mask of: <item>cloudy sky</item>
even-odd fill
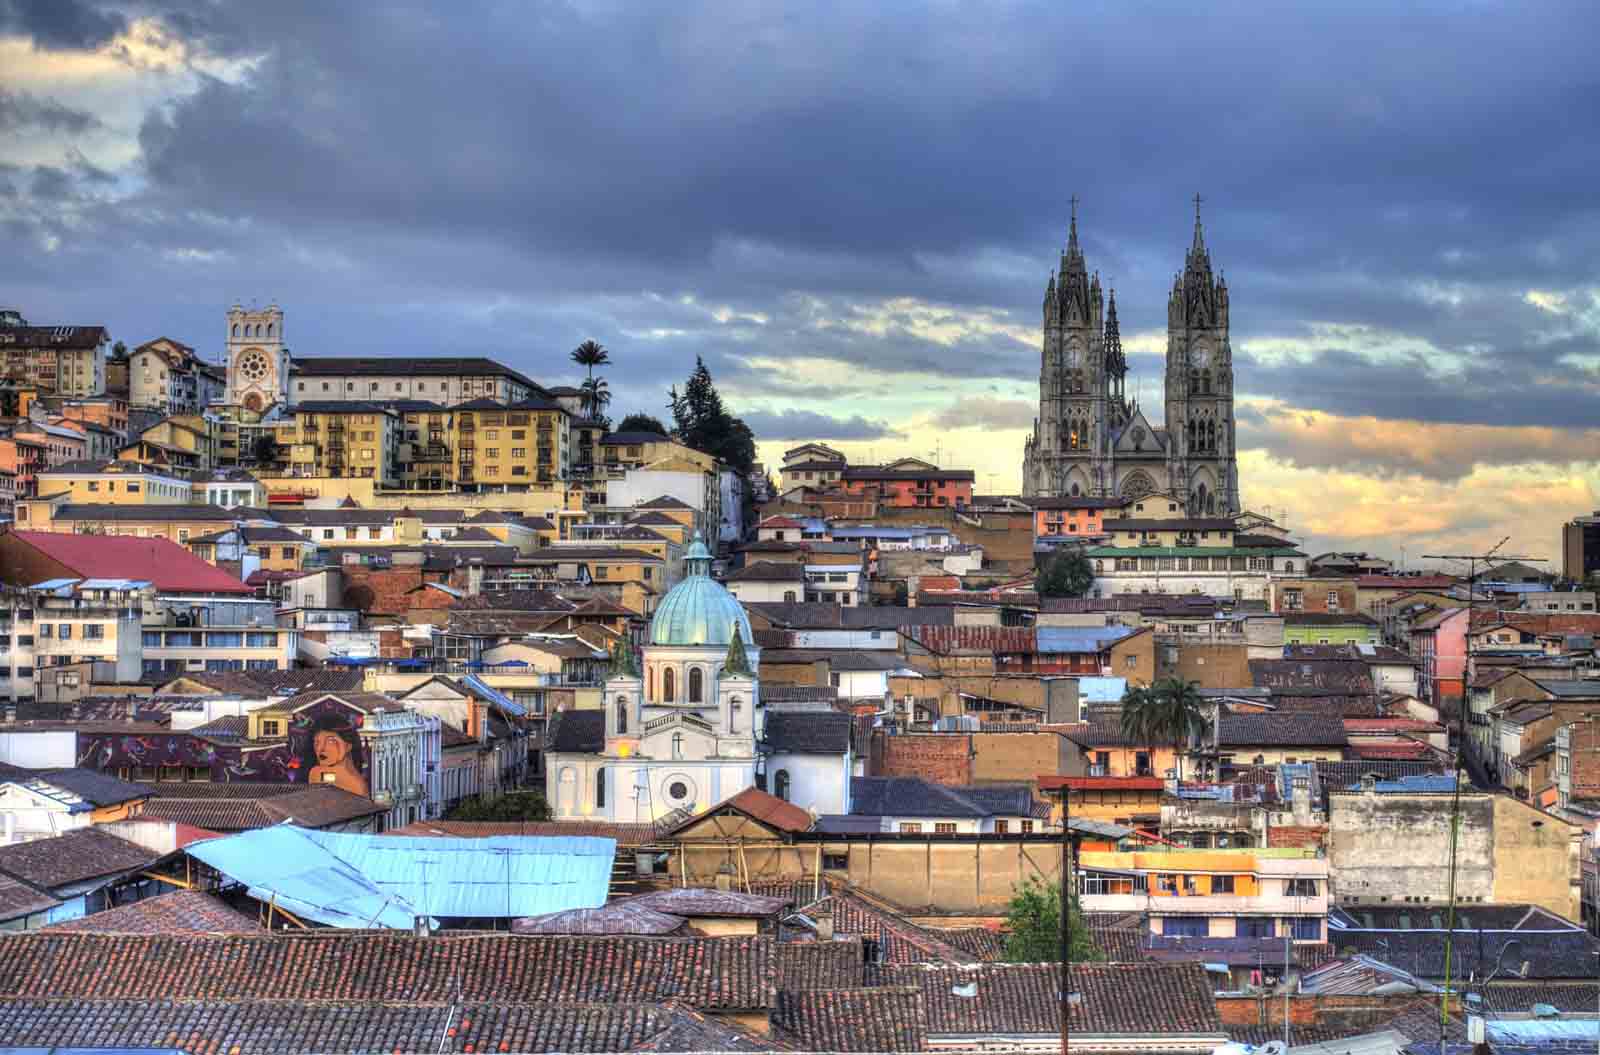
[[[1030,4],[395,3],[0,0],[0,299],[38,324],[102,324],[131,345],[164,333],[219,355],[228,303],[277,300],[297,354],[490,354],[551,385],[575,380],[566,352],[590,336],[612,349],[613,412],[662,411],[666,391],[703,354],[729,402],[756,430],[769,461],[796,440],[827,440],[859,459],[913,454],[976,469],[980,490],[1014,490],[1037,395],[1040,299],[1077,193],[1088,262],[1114,287],[1136,380],[1158,415],[1165,291],[1189,241],[1193,193],[1203,193],[1208,243],[1231,284],[1244,502],[1285,516],[1307,544],[1415,554],[1496,542],[1558,559],[1558,524],[1600,505],[1600,208],[1600,94],[1592,6],[1584,3]]]

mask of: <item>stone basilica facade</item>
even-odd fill
[[[1091,276],[1080,248],[1074,208],[1067,245],[1045,293],[1039,411],[1024,451],[1023,494],[1028,497],[1130,497],[1154,491],[1186,496],[1190,516],[1225,516],[1240,512],[1233,406],[1234,380],[1229,331],[1229,296],[1225,281],[1214,276],[1201,225],[1197,200],[1195,228],[1183,271],[1175,277],[1168,304],[1168,329],[1162,426],[1152,426],[1125,390],[1128,367],[1121,345],[1114,291],[1106,302],[1097,273]]]

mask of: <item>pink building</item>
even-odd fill
[[[1466,673],[1466,635],[1469,611],[1463,607],[1452,607],[1435,611],[1414,621],[1411,626],[1410,653],[1420,664],[1418,688],[1436,708],[1446,701],[1454,701],[1459,705],[1464,696],[1464,685]]]

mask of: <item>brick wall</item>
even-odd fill
[[[1323,845],[1327,837],[1327,826],[1298,827],[1294,826],[1273,826],[1268,829],[1268,848],[1315,848]]]
[[[952,733],[888,735],[879,730],[873,734],[869,759],[869,776],[915,777],[950,786],[966,786],[971,784],[973,748],[970,736]]]
[[[386,568],[372,568],[353,564],[342,566],[345,605],[367,613],[396,614],[408,612],[414,599],[410,592],[424,582],[439,582],[465,587],[465,582],[453,583],[449,573],[442,571],[428,571],[416,565]]]
[[[1298,996],[1289,999],[1289,1020],[1292,1026],[1346,1029],[1381,1028],[1418,999],[1414,993],[1381,996],[1353,995]],[[1215,1001],[1223,1026],[1235,1027],[1283,1024],[1285,1000],[1280,996],[1218,996]]]

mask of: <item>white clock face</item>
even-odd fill
[[[255,348],[242,353],[237,362],[237,369],[240,377],[249,382],[260,383],[267,379],[271,371],[271,362],[265,353]]]

